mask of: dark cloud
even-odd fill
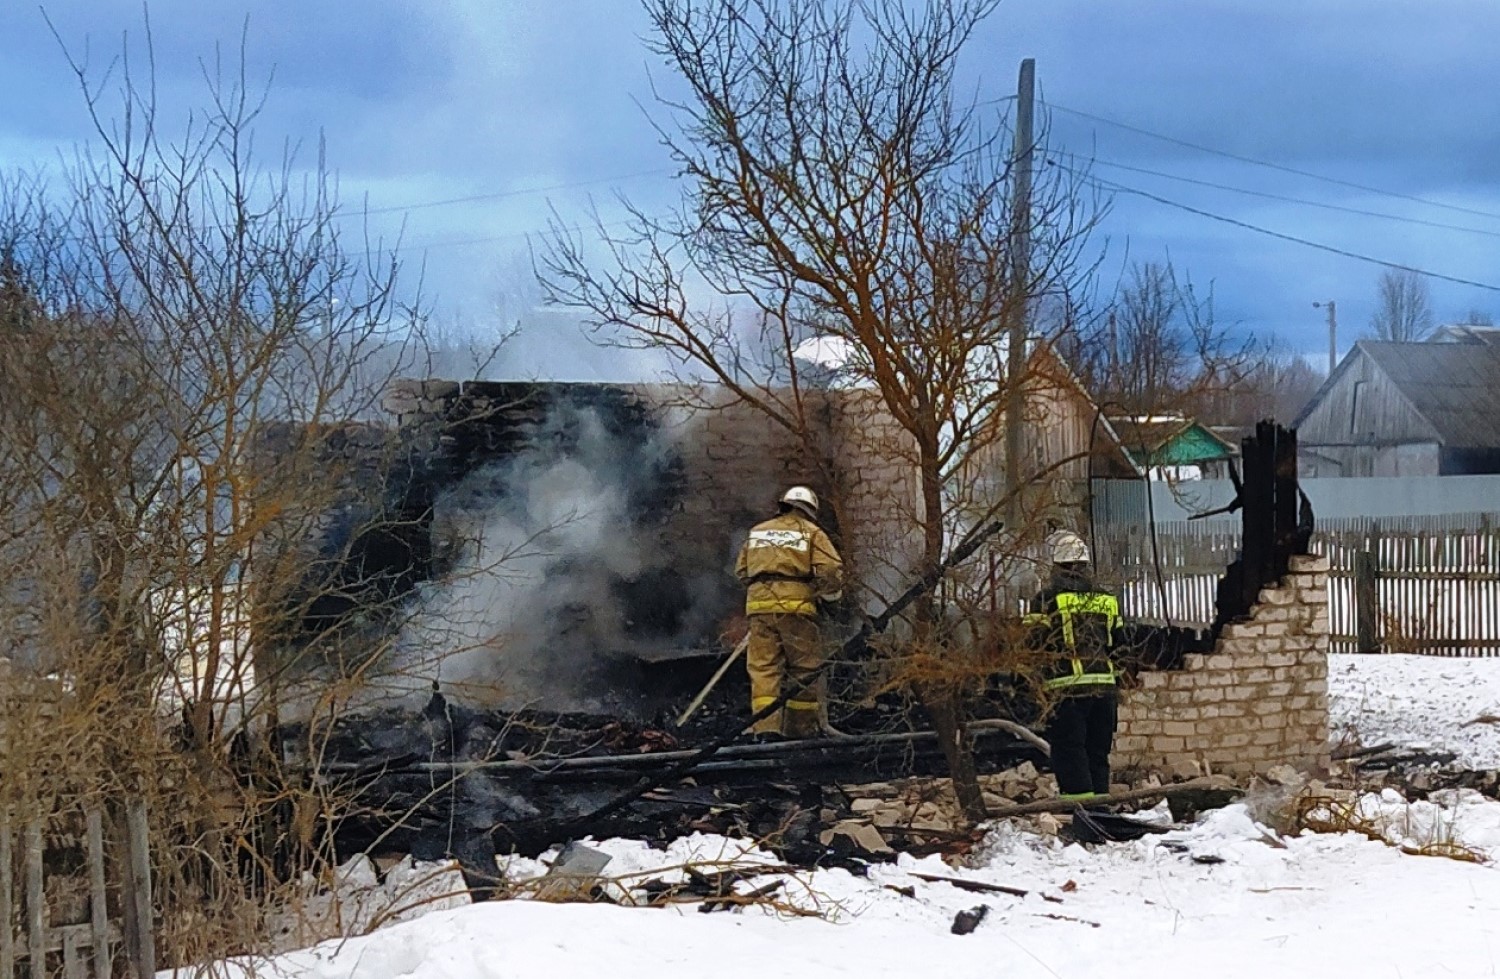
[[[1500,217],[1466,214],[1229,160],[1064,112],[1064,106],[1227,152],[1500,215],[1500,4],[1452,0],[1200,0],[1133,0],[1008,0],[973,40],[964,82],[983,99],[1010,94],[1020,58],[1036,57],[1053,148],[1098,158],[1098,177],[1191,207],[1373,257],[1500,286],[1500,240],[1264,199],[1104,166],[1114,163],[1273,194],[1500,232]],[[389,239],[398,233],[443,314],[472,322],[490,316],[515,254],[546,221],[548,200],[568,222],[583,219],[592,197],[611,218],[610,192],[616,185],[654,207],[669,205],[675,189],[667,175],[641,173],[665,166],[664,154],[637,104],[652,99],[648,71],[670,85],[639,42],[648,25],[630,0],[297,0],[152,0],[151,13],[162,92],[172,106],[190,106],[201,92],[198,63],[220,41],[232,53],[247,17],[251,76],[277,75],[262,127],[269,147],[285,136],[309,143],[323,133],[346,199],[377,208],[479,194],[513,196],[370,217],[371,230]],[[1337,298],[1348,338],[1368,322],[1378,268],[1122,193],[1102,229],[1111,249],[1103,269],[1166,256],[1200,283],[1213,281],[1220,318],[1259,332],[1276,332],[1314,352],[1325,342],[1315,300]],[[44,161],[86,134],[86,121],[55,42],[35,9],[12,2],[0,9],[0,163]],[[59,34],[76,51],[87,37],[95,65],[117,52],[122,31],[141,34],[136,0],[97,0],[52,9]],[[1438,318],[1451,319],[1476,306],[1500,313],[1500,293],[1434,280]],[[525,348],[544,361],[549,337]]]

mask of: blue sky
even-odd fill
[[[981,99],[1011,95],[1020,58],[1035,57],[1054,148],[1097,157],[1096,176],[1192,208],[1355,253],[1500,287],[1500,4],[1486,0],[1006,0],[965,54],[966,81]],[[159,87],[169,105],[186,107],[202,92],[199,63],[219,44],[232,54],[247,22],[251,76],[275,75],[258,137],[265,148],[300,140],[308,163],[321,132],[346,205],[368,203],[375,232],[402,236],[402,255],[439,316],[480,329],[526,304],[525,237],[543,227],[549,204],[568,220],[584,218],[591,196],[607,209],[617,189],[649,208],[676,198],[665,160],[642,111],[663,71],[641,46],[646,20],[633,0],[154,0],[150,5]],[[1127,193],[1119,193],[1098,240],[1109,282],[1128,261],[1168,258],[1200,285],[1214,282],[1219,319],[1318,354],[1327,348],[1323,314],[1312,301],[1337,300],[1343,346],[1368,325],[1379,267],[1250,231]],[[0,0],[0,166],[46,167],[88,138],[88,119],[56,41],[36,5]],[[122,32],[141,33],[141,5],[135,0],[75,0],[44,5],[63,41],[101,67],[119,49]],[[557,338],[535,336],[512,349],[508,365],[517,372],[586,375],[596,371],[593,353],[547,354]],[[1473,307],[1500,317],[1500,292],[1434,279],[1430,284],[1439,321],[1453,321]],[[1087,118],[1081,112],[1219,151],[1339,180],[1341,184],[1230,159]],[[1188,183],[1189,179],[1309,202],[1294,203]],[[461,204],[400,208],[472,195],[506,195]],[[1347,213],[1328,206],[1389,214],[1407,222]]]

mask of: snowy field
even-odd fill
[[[1500,805],[1468,790],[1433,793],[1429,801],[1409,803],[1390,789],[1357,799],[1358,816],[1385,836],[1385,844],[1357,834],[1280,836],[1255,821],[1244,804],[1218,810],[1193,827],[1139,841],[1084,849],[1004,823],[994,828],[972,866],[955,868],[935,857],[874,866],[865,879],[834,868],[787,878],[781,909],[755,906],[703,915],[693,903],[661,908],[545,903],[522,899],[434,911],[373,933],[230,969],[278,979],[486,979],[532,975],[656,979],[679,976],[955,977],[1160,979],[1177,975],[1244,977],[1355,975],[1363,979],[1500,975]],[[1500,660],[1456,660],[1400,656],[1334,656],[1329,668],[1334,731],[1366,745],[1394,742],[1457,752],[1468,767],[1500,767],[1500,724],[1467,722],[1500,713]],[[609,893],[623,905],[640,899],[647,879],[678,880],[684,863],[774,863],[772,855],[721,837],[693,837],[656,852],[640,842],[613,840],[593,844],[611,854]],[[917,878],[915,873],[963,878],[1027,890],[1025,897],[973,893]],[[1433,844],[1460,844],[1486,860],[1474,864],[1409,852]],[[972,934],[951,934],[955,913],[983,905],[991,910]],[[545,872],[543,862],[515,859],[504,868],[518,882]],[[743,891],[775,877],[760,877],[739,886]]]
[[[1334,742],[1349,741],[1368,747],[1389,743],[1457,753],[1456,766],[1471,769],[1500,769],[1500,658],[1450,658],[1395,654],[1385,655],[1330,655],[1329,673],[1330,725]]]
[[[690,905],[662,909],[509,901],[438,912],[358,938],[259,963],[256,974],[305,979],[485,979],[540,975],[641,979],[701,975],[718,977],[813,976],[1095,977],[1155,979],[1180,974],[1256,977],[1350,974],[1363,977],[1485,976],[1500,970],[1500,873],[1488,866],[1416,856],[1352,835],[1275,839],[1235,805],[1177,836],[1087,850],[1004,828],[995,831],[981,868],[956,870],[935,857],[873,868],[865,880],[840,870],[819,871],[788,887],[788,902],[826,917],[800,918],[758,907],[705,915]],[[771,859],[720,837],[697,837],[661,853],[634,842],[608,841],[601,846],[615,856],[608,873],[656,872],[691,859]],[[910,876],[910,871],[1010,885],[1031,891],[1025,898],[975,894]],[[954,913],[983,903],[992,911],[971,935],[950,934]],[[1500,844],[1500,805],[1472,803],[1490,815],[1482,834]],[[891,889],[914,888],[915,898]]]

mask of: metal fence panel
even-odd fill
[[[1307,478],[1299,481],[1300,488],[1307,494],[1321,526],[1325,520],[1419,518],[1436,515],[1500,514],[1500,475],[1337,478]],[[1227,505],[1235,496],[1234,486],[1228,479],[1189,480],[1171,484],[1160,481],[1097,479],[1092,481],[1093,518],[1098,526],[1177,521]],[[1225,513],[1207,518],[1208,522],[1239,526],[1239,515]]]

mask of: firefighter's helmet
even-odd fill
[[[1071,531],[1060,530],[1052,533],[1047,540],[1054,564],[1066,564],[1089,563],[1091,559],[1088,546],[1079,535]]]
[[[807,487],[798,485],[790,488],[782,495],[780,502],[785,507],[796,507],[810,517],[814,518],[818,515],[819,503],[818,498],[814,491]]]

